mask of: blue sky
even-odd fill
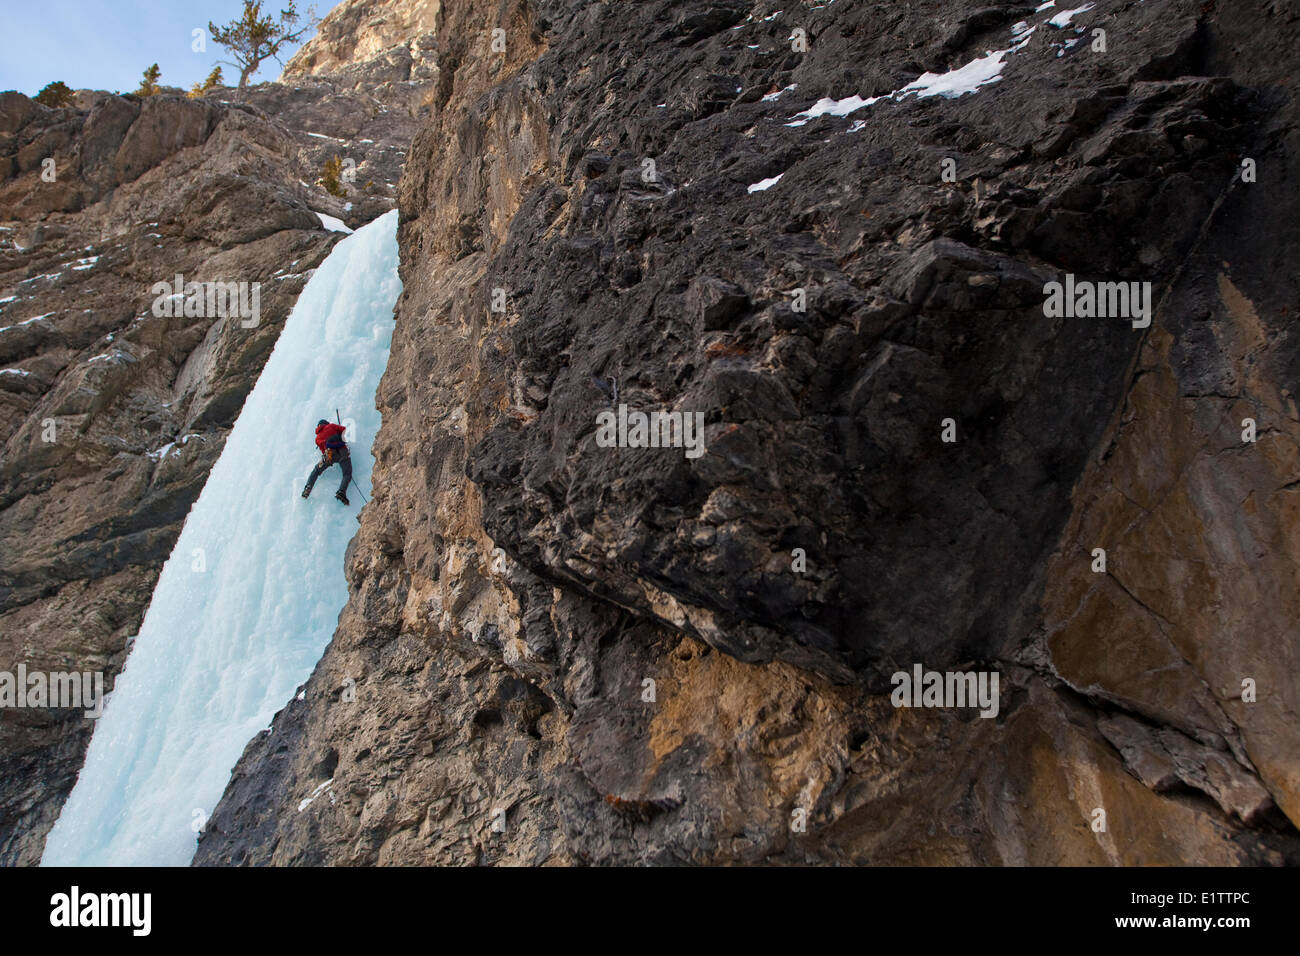
[[[192,29],[206,29],[209,20],[220,25],[235,19],[242,12],[242,0],[0,0],[0,90],[17,90],[31,96],[53,80],[61,80],[74,89],[87,88],[129,92],[138,87],[143,70],[153,63],[159,63],[162,84],[184,88],[203,79],[217,62],[229,56],[208,37],[205,52],[192,51]],[[279,76],[280,65],[268,60],[249,82],[272,80]],[[264,0],[263,9],[276,16],[288,0]],[[238,69],[223,65],[223,77],[230,86],[238,80]],[[323,16],[333,5],[333,0],[316,0],[316,15]],[[305,16],[307,3],[300,0],[297,5],[300,16]]]

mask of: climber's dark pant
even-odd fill
[[[312,489],[318,477],[329,467],[333,464],[339,464],[342,470],[342,480],[338,491],[345,493],[351,480],[352,474],[352,469],[349,452],[345,449],[334,453],[334,461],[326,461],[323,456],[313,469],[307,483],[308,493]]]

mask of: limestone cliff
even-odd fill
[[[366,88],[373,90],[378,82],[401,82],[433,75],[437,69],[437,49],[436,26],[441,5],[439,0],[390,0],[380,3],[369,0],[342,0],[322,21],[316,34],[298,51],[285,67],[285,77],[324,76],[337,83],[341,77],[364,77]],[[395,65],[399,72],[390,72]]]
[[[403,284],[390,364],[380,389],[374,494],[346,562],[352,596],[311,682],[247,749],[196,854],[196,863],[649,863],[1244,864],[1300,860],[1296,595],[1296,388],[1297,104],[1290,80],[1300,26],[1286,4],[1103,0],[1071,10],[1014,2],[813,2],[394,4],[353,0],[293,66],[304,73],[380,47],[430,64],[437,80],[399,186]],[[914,667],[999,673],[999,713],[893,707],[889,675]],[[601,447],[595,415],[618,406],[703,412],[706,451]],[[1152,284],[1152,323],[1045,315],[1043,286],[1065,276]],[[996,78],[961,96],[918,95],[991,66]],[[384,25],[371,39],[349,35],[347,24]]]
[[[428,83],[401,75],[387,61],[371,67],[401,87],[390,100],[377,85],[360,93],[344,78],[321,76],[236,90],[219,88],[200,100],[165,94],[143,99],[82,90],[68,109],[49,109],[17,93],[0,94],[0,511],[0,671],[103,671],[111,688],[163,564],[300,290],[341,233],[327,230],[318,212],[358,225],[394,207],[398,179]],[[34,863],[81,764],[93,725],[80,712],[6,708],[0,715],[0,864]],[[157,315],[155,283],[172,284],[179,273],[185,282],[238,282],[259,287],[259,316]],[[336,156],[352,161],[335,196],[317,184],[323,162]]]

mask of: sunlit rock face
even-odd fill
[[[440,0],[345,0],[330,10],[316,33],[286,64],[285,76],[345,73],[358,67],[390,58],[395,62],[401,62],[404,54],[417,72],[432,65],[441,4]]]

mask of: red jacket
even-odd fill
[[[323,454],[328,450],[336,450],[346,447],[341,436],[346,430],[343,425],[327,423],[316,427],[316,434],[315,443]]]

